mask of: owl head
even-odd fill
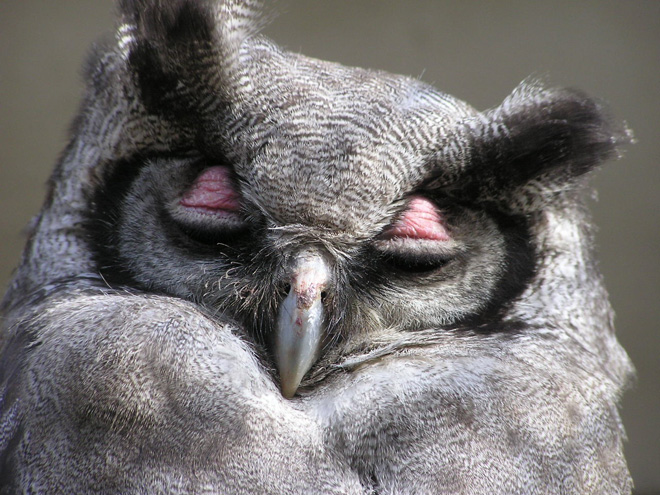
[[[625,129],[613,121],[600,103],[575,90],[549,88],[537,81],[524,81],[501,105],[483,112],[416,79],[317,60],[284,50],[258,33],[258,2],[183,0],[166,2],[124,0],[115,42],[96,51],[87,69],[88,91],[72,140],[57,170],[48,202],[36,225],[18,288],[25,289],[56,278],[99,272],[109,285],[191,300],[201,305],[212,317],[236,322],[288,397],[311,388],[339,367],[373,356],[373,350],[422,345],[442,334],[468,339],[492,335],[522,335],[542,327],[575,338],[588,349],[607,348],[598,364],[625,374],[629,364],[613,338],[609,304],[591,255],[588,217],[580,199],[589,173],[628,140]]]

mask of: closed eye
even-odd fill
[[[242,204],[239,190],[232,177],[232,173],[230,167],[217,165],[203,169],[188,188],[170,205],[169,212],[179,227],[190,237],[199,242],[212,245],[221,242],[227,242],[244,232],[247,226],[241,210]]]
[[[430,200],[419,196],[415,196],[410,201],[406,209],[402,213],[400,217],[379,236],[380,239],[410,239],[432,241],[440,242],[445,241],[449,241],[451,237],[447,229],[444,217]]]
[[[179,204],[190,212],[217,217],[229,221],[237,219],[240,208],[240,196],[230,176],[231,172],[229,168],[224,166],[214,166],[206,169],[198,176],[190,187],[181,197]]]
[[[455,250],[456,244],[452,238],[444,216],[430,200],[420,196],[414,196],[400,216],[377,237],[374,243],[382,262],[391,269],[412,274],[421,274],[438,270],[450,262],[455,256]]]

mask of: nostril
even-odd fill
[[[280,286],[280,291],[283,297],[285,297],[289,295],[291,291],[291,284],[287,283],[285,283]]]

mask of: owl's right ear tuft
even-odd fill
[[[202,0],[176,0],[164,2],[160,0],[121,0],[119,4],[124,24],[132,27],[134,35],[139,41],[144,41],[154,44],[169,44],[173,45],[203,41],[211,41],[215,20],[213,2]]]
[[[235,50],[241,42],[261,29],[268,18],[263,13],[263,0],[119,0],[120,16],[124,25],[119,29],[131,31],[133,37],[138,40],[148,41],[154,44],[175,45],[180,44],[213,42],[226,55],[228,50]]]
[[[237,78],[236,74],[241,72],[240,52],[243,42],[259,30],[261,19],[260,10],[261,2],[254,0],[170,0],[120,0],[122,24],[118,31],[118,46],[128,64],[128,71],[133,79],[146,109],[152,113],[166,116],[178,122],[187,117],[191,121],[202,122],[201,114],[208,114],[217,110],[215,103],[221,104],[232,99],[229,82]]]
[[[212,66],[208,63],[201,66],[199,59],[213,60],[217,49],[216,30],[217,19],[215,2],[204,0],[120,0],[121,22],[118,32],[118,43],[143,104],[150,113],[166,114],[175,119],[192,112],[194,102],[186,88],[195,77],[203,86],[211,77]]]

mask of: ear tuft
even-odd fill
[[[215,19],[215,15],[212,2],[201,0],[175,0],[171,1],[145,0],[120,0],[120,7],[124,23],[134,27],[136,38],[146,40],[153,44],[177,44],[202,40],[211,42]]]
[[[571,89],[546,89],[540,83],[532,82],[521,85],[498,107],[483,114],[483,119],[469,127],[472,138],[470,172],[469,182],[475,194],[491,198],[499,190],[503,199],[534,181],[534,190],[539,194],[570,188],[578,178],[596,167],[605,160],[615,157],[620,146],[631,142],[631,133],[625,126],[615,122],[603,104],[579,91]]]
[[[260,25],[260,0],[119,0],[123,23],[118,30],[119,48],[128,64],[128,70],[148,111],[157,114],[170,116],[177,121],[186,116],[193,120],[199,120],[197,113],[203,108],[209,114],[217,108],[209,104],[209,94],[220,98],[227,96],[229,84],[241,70],[239,52],[245,39],[255,33]]]

